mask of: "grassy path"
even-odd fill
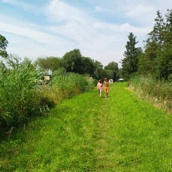
[[[172,116],[164,113],[160,110],[156,109],[151,105],[142,100],[138,99],[134,94],[126,89],[126,83],[120,83],[111,85],[109,98],[98,98],[98,92],[94,91],[77,96],[58,105],[47,117],[43,117],[31,123],[23,130],[18,132],[12,137],[0,142],[0,171],[9,172],[13,171],[20,172],[63,172],[149,172],[172,172]]]

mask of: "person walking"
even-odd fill
[[[99,96],[102,97],[102,83],[100,79],[97,83],[97,87]]]
[[[103,87],[105,95],[105,98],[107,98],[109,93],[109,83],[107,79],[108,78],[105,78],[103,83]]]

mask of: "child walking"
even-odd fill
[[[98,92],[100,97],[102,97],[102,83],[100,79],[97,84],[97,86]]]
[[[105,78],[103,84],[103,85],[105,96],[106,99],[108,97],[109,89],[109,83],[107,79],[108,78]]]

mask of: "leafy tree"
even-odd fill
[[[152,76],[156,76],[157,66],[157,55],[159,50],[158,47],[159,47],[157,43],[154,41],[155,42],[150,42],[149,45],[145,50],[145,52],[139,55],[139,61],[138,70],[140,74],[147,75],[151,74]]]
[[[139,62],[139,72],[143,74],[150,74],[154,76],[155,78],[159,79],[163,79],[167,80],[171,75],[172,71],[171,69],[172,67],[171,63],[172,59],[172,53],[171,49],[172,45],[172,10],[167,10],[167,14],[165,16],[166,18],[164,19],[160,12],[161,11],[157,11],[157,16],[155,19],[155,24],[152,31],[148,34],[150,36],[149,37],[146,42],[145,50],[144,54],[140,57]]]
[[[103,65],[101,64],[102,63],[96,60],[94,63],[95,70],[94,73],[94,78],[99,79],[105,78],[103,77],[107,75],[106,74],[104,70],[103,69]]]
[[[90,76],[94,76],[95,67],[94,62],[95,61],[88,57],[82,57],[83,62],[84,74],[89,74]]]
[[[147,40],[146,39],[145,52],[140,56],[139,61],[139,73],[146,75],[150,74],[155,77],[156,77],[158,73],[157,68],[157,66],[158,62],[157,57],[162,48],[164,43],[165,27],[164,19],[161,14],[160,11],[157,11],[157,16],[154,21],[155,21],[155,24],[152,30],[148,35],[149,36]]]
[[[169,10],[168,8],[167,13],[165,16],[166,18],[165,28],[164,31],[165,32],[164,37],[164,42],[165,44],[169,44],[172,45],[172,10]]]
[[[165,14],[166,20],[164,30],[164,43],[160,53],[159,52],[158,59],[158,69],[157,67],[159,74],[159,78],[162,79],[168,80],[172,75],[172,44],[172,10],[169,10],[168,8],[166,15]]]
[[[150,42],[154,42],[159,45],[159,48],[161,48],[161,46],[164,42],[164,32],[165,34],[164,30],[165,26],[164,22],[164,18],[163,18],[161,13],[159,12],[161,11],[157,11],[157,16],[154,21],[155,21],[155,24],[152,31],[148,34],[149,36],[148,40],[147,41],[148,46]]]
[[[163,80],[168,80],[169,78],[172,74],[172,50],[171,46],[166,46],[166,48],[165,46],[159,55],[157,59],[158,59],[157,68],[158,72],[157,74],[157,78]]]
[[[8,42],[4,36],[0,35],[0,56],[3,57],[7,57],[8,55],[6,51],[6,49]]]
[[[142,51],[140,47],[139,48],[137,47],[136,46],[138,42],[136,40],[136,36],[131,32],[128,37],[129,41],[127,41],[126,47],[125,45],[126,51],[124,53],[124,57],[125,57],[122,61],[122,74],[125,79],[129,79],[132,75],[138,71],[138,59],[139,53],[140,55]]]
[[[72,72],[82,74],[84,73],[83,62],[82,56],[81,55],[80,50],[76,49],[75,49],[71,51],[66,53],[62,58],[62,64],[64,68],[65,68],[67,72]]]
[[[56,57],[48,57],[46,58],[38,58],[35,63],[37,65],[42,69],[46,71],[51,70],[52,72],[58,69],[62,66],[61,61],[61,59]]]
[[[108,72],[110,76],[107,78],[110,78],[114,80],[115,81],[119,78],[118,69],[119,71],[118,64],[118,63],[111,61],[113,62],[111,62],[106,66],[104,68],[107,72],[109,69],[109,72]]]
[[[109,69],[105,70],[104,68],[103,72],[104,70],[104,76],[103,74],[104,77],[103,78],[113,79],[114,81],[113,77],[114,79],[114,74],[113,70],[107,70]]]
[[[104,69],[111,70],[118,70],[118,63],[111,61],[113,62],[110,62],[106,67],[105,65]]]

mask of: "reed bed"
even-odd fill
[[[38,90],[38,83],[40,76],[40,72],[36,70],[36,69],[29,61],[25,63],[16,63],[18,64],[13,63],[13,66],[10,66],[10,67],[0,71],[0,128],[2,133],[4,129],[6,129],[13,128],[18,126],[19,125],[24,123],[29,119],[35,116],[35,115],[39,115],[41,114],[41,110],[40,109],[44,106],[41,102],[41,96]],[[1,133],[0,133],[1,136],[3,134]]]
[[[52,80],[50,81],[49,85],[46,85],[42,86],[42,94],[45,98],[46,97],[51,100],[56,104],[62,101],[62,100],[70,98],[76,95],[90,90],[93,88],[94,88],[93,79],[89,77],[73,73],[65,73],[57,76],[53,76]]]
[[[38,70],[29,60],[23,62],[19,62],[16,58],[10,57],[6,59],[7,68],[5,65],[1,68],[0,73],[0,137],[6,136],[6,135],[11,133],[15,129],[22,125],[22,126],[26,124],[29,120],[33,118],[44,114],[57,103],[65,99],[88,90],[92,88],[92,80],[88,77],[82,76],[78,74],[68,73],[63,74],[55,76],[53,78],[48,85],[40,85],[40,78],[43,76],[42,71]]]

